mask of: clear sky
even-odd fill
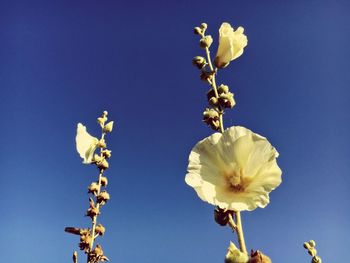
[[[248,45],[243,55],[219,74],[218,79],[230,86],[235,95],[237,106],[225,114],[225,126],[241,125],[267,137],[280,153],[278,161],[283,173],[283,184],[270,194],[271,202],[266,208],[242,214],[248,249],[261,249],[277,263],[311,262],[302,244],[314,238],[324,262],[342,262],[350,243],[350,142],[349,138],[350,122],[350,73],[350,4],[347,0],[223,1],[170,0],[166,1],[107,0],[99,1],[0,1],[0,87],[1,93],[0,166],[1,203],[0,210],[2,263],[32,262],[58,263],[72,262],[71,257],[79,242],[78,237],[63,232],[65,226],[89,227],[90,220],[83,216],[88,206],[87,187],[98,175],[94,167],[83,165],[75,149],[76,123],[83,122],[92,135],[99,136],[99,130],[95,119],[106,109],[116,125],[113,133],[106,138],[113,153],[107,173],[111,200],[103,209],[101,221],[107,228],[105,237],[99,240],[111,262],[221,263],[230,240],[236,240],[229,228],[220,227],[213,221],[213,207],[201,201],[184,180],[189,152],[197,142],[213,132],[201,122],[207,87],[198,77],[198,72],[191,64],[192,57],[204,54],[198,47],[198,37],[193,35],[193,27],[205,21],[209,26],[208,31],[216,41],[220,24],[225,21],[236,27],[242,25],[248,37]],[[80,263],[86,259],[80,253]]]

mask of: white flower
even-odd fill
[[[264,208],[269,202],[269,193],[281,183],[281,176],[282,172],[278,166],[276,160],[278,153],[265,138],[243,127],[236,126],[226,129],[223,134],[219,133],[215,133],[199,142],[191,151],[189,158],[188,172],[185,179],[186,183],[194,188],[200,198],[204,201],[221,208],[235,211],[252,210],[258,207]]]
[[[239,26],[235,32],[229,23],[222,23],[222,24],[219,30],[219,44],[217,53],[215,58],[214,63],[218,68],[223,68],[227,66],[231,61],[237,58],[243,54],[243,50],[246,45],[247,47],[247,37],[243,34],[244,28]]]
[[[80,123],[78,123],[77,127],[76,144],[76,148],[81,158],[83,158],[83,163],[88,164],[92,162],[93,156],[98,144],[98,139],[92,136],[86,131],[86,127]]]

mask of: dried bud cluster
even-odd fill
[[[101,223],[97,224],[97,218],[101,212],[101,208],[110,198],[110,196],[106,189],[101,189],[104,188],[108,185],[108,179],[104,175],[105,170],[109,169],[109,164],[107,160],[111,157],[111,150],[106,149],[107,145],[104,138],[106,134],[112,132],[114,121],[107,122],[107,111],[104,111],[101,117],[97,118],[97,122],[101,126],[102,132],[102,136],[100,140],[90,135],[86,135],[86,128],[78,125],[77,142],[77,148],[80,155],[87,156],[84,152],[86,148],[90,157],[85,163],[95,164],[99,171],[99,179],[96,181],[91,183],[88,188],[88,193],[92,195],[89,199],[89,207],[86,212],[86,216],[90,217],[92,222],[92,228],[86,228],[82,229],[73,227],[67,227],[65,231],[73,234],[80,235],[80,239],[79,248],[87,254],[88,258],[88,263],[94,263],[108,261],[108,259],[104,254],[101,245],[96,245],[94,249],[94,240],[99,236],[103,236],[105,232],[105,228]],[[100,154],[95,153],[96,148],[100,148]],[[94,143],[94,147],[89,146],[90,141]],[[86,137],[89,141],[85,140]]]

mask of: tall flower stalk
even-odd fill
[[[104,111],[97,121],[101,128],[101,137],[98,139],[92,136],[86,131],[86,127],[80,123],[77,125],[76,146],[78,152],[82,159],[84,164],[92,164],[96,166],[99,172],[97,180],[91,183],[88,188],[89,200],[89,207],[85,215],[91,218],[91,227],[87,228],[67,227],[66,226],[65,231],[80,236],[79,248],[87,255],[87,263],[94,263],[108,261],[108,259],[105,255],[100,244],[94,246],[96,238],[105,234],[105,228],[102,224],[98,222],[98,217],[101,213],[101,209],[110,198],[110,196],[106,189],[108,182],[105,172],[109,167],[108,161],[111,156],[111,150],[107,149],[107,145],[105,139],[106,134],[112,132],[113,128],[113,121],[107,122],[107,111]],[[73,254],[73,262],[77,263],[78,257],[76,250]],[[95,153],[98,148],[99,148],[99,153]]]
[[[223,226],[228,225],[237,235],[239,249],[231,242],[225,259],[225,263],[271,262],[269,258],[258,251],[248,254],[245,242],[242,224],[241,211],[247,210],[251,211],[258,207],[265,207],[269,202],[269,193],[281,183],[281,171],[278,166],[276,160],[278,153],[265,138],[243,127],[234,126],[225,130],[224,126],[223,115],[226,109],[234,108],[235,104],[234,96],[227,85],[222,84],[218,85],[216,78],[218,70],[222,69],[228,66],[230,62],[243,54],[244,48],[248,42],[243,28],[239,27],[235,30],[227,23],[222,24],[219,31],[219,41],[218,50],[213,64],[210,53],[210,47],[213,42],[213,38],[206,34],[207,24],[203,22],[199,27],[195,27],[194,31],[200,38],[199,45],[205,52],[205,57],[199,56],[194,57],[192,62],[200,71],[200,78],[210,85],[207,94],[208,106],[203,113],[203,121],[215,131],[220,133],[215,133],[199,142],[192,150],[189,159],[188,172],[185,179],[186,183],[194,188],[201,199],[216,206],[214,213],[215,222]],[[256,261],[259,257],[260,261]]]

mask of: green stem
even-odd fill
[[[238,212],[235,212],[236,214],[237,232],[239,245],[242,252],[247,254],[247,251],[246,247],[245,242],[243,231],[241,217],[239,210]]]

